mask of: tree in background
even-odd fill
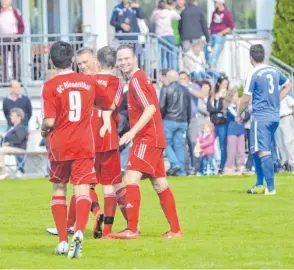
[[[294,66],[294,42],[293,44],[294,36],[294,4],[293,0],[276,0],[276,12],[274,20],[274,41],[272,45],[272,51],[274,56],[291,66]]]

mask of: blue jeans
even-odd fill
[[[177,70],[178,69],[177,64],[177,60],[174,54],[176,53],[174,50],[173,46],[175,46],[175,37],[173,36],[165,36],[161,38],[167,42],[163,42],[159,40],[161,55],[161,69],[165,69],[164,68]],[[169,44],[173,45],[171,46],[167,45]]]
[[[209,167],[209,171],[214,171],[214,167],[213,156],[211,155],[206,155],[201,157],[201,174],[205,176],[206,176],[208,171],[208,167]]]
[[[220,169],[223,170],[225,166],[227,158],[227,125],[226,124],[222,125],[216,125],[215,127],[215,131],[217,138],[218,136],[221,153],[221,156]]]
[[[176,166],[177,166],[181,167],[177,175],[184,176],[186,175],[185,164],[185,139],[186,131],[188,126],[186,122],[181,122],[166,120],[164,120],[164,130],[167,142],[166,155],[170,163],[172,168]]]
[[[206,50],[206,54],[209,66],[210,65],[216,65],[219,57],[224,47],[224,44],[226,40],[226,36],[220,36],[216,34],[212,34],[210,37],[211,46],[213,51],[210,54],[207,50],[207,47]]]

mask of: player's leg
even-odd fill
[[[117,205],[117,201],[115,191],[113,186],[111,185],[105,185],[103,186],[104,200],[104,226],[102,235],[103,237],[107,237],[109,233],[111,233],[115,215]]]
[[[97,213],[101,212],[100,204],[99,203],[99,199],[97,194],[95,190],[95,185],[90,185],[90,190],[89,192],[92,203],[91,206],[91,211],[96,217]]]
[[[175,200],[172,192],[168,185],[166,178],[155,178],[150,180],[154,189],[158,195],[162,209],[169,223],[170,227],[170,231],[163,235],[163,237],[170,238],[178,237],[182,237],[182,233],[180,227],[179,221],[177,213]]]
[[[51,162],[50,167],[50,176],[49,181],[53,182],[53,192],[51,204],[51,209],[53,217],[57,230],[59,238],[59,243],[55,251],[56,254],[64,254],[68,252],[68,247],[67,224],[67,216],[66,193],[66,184],[68,183],[70,176],[70,162]]]
[[[59,238],[59,243],[55,251],[56,254],[64,254],[68,252],[68,248],[67,223],[67,215],[66,194],[66,184],[64,183],[53,183],[53,194],[51,204],[51,210],[52,214],[57,230]]]
[[[74,230],[75,229],[71,229],[74,227],[76,220],[76,202],[75,191],[73,187],[73,193],[71,197],[70,203],[68,211],[67,224],[68,232],[72,234],[73,234]]]
[[[126,193],[126,207],[128,222],[127,229],[124,230],[118,233],[112,233],[109,237],[116,239],[137,239],[139,236],[138,230],[139,212],[141,201],[141,195],[139,186],[139,182],[143,174],[139,171],[127,170],[125,175]]]
[[[82,250],[82,246],[84,237],[84,233],[89,217],[92,202],[90,196],[90,184],[97,184],[96,174],[94,168],[94,159],[80,159],[72,162],[71,171],[71,175],[70,182],[75,186],[76,208],[76,220],[75,233],[73,236],[70,248],[68,255],[68,258],[77,258],[81,256]]]
[[[128,218],[127,220],[126,200],[126,188],[124,183],[120,183],[118,184],[113,185],[113,187],[115,191],[117,203],[120,209],[123,216],[127,223]]]

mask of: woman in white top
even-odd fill
[[[159,43],[161,50],[161,69],[165,68],[172,69],[177,69],[177,64],[176,66],[175,59],[178,53],[174,49],[175,43],[175,39],[172,27],[172,20],[180,20],[181,18],[179,14],[173,9],[173,7],[165,3],[165,1],[159,1],[157,9],[153,11],[150,20],[155,26],[155,34],[163,40],[161,42],[159,39]],[[168,45],[171,44],[171,46]]]

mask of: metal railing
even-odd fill
[[[129,33],[131,34],[117,34],[112,46],[118,46],[122,44],[133,44],[137,53],[140,68],[143,68],[149,77],[154,81],[158,80],[160,68],[181,69],[183,68],[182,58],[184,54],[180,47],[172,45],[166,40],[151,33],[146,36],[143,36],[139,34]],[[245,30],[236,30],[230,35],[228,35],[223,54],[224,54],[221,65],[220,71],[225,73],[232,79],[240,82],[244,81],[247,75],[250,63],[249,60],[249,49],[252,44],[257,43],[263,43],[270,52],[270,46],[272,42],[272,30],[247,29]],[[268,53],[267,56],[267,62],[278,67],[294,82],[294,68],[290,66]]]
[[[59,34],[37,35],[17,35],[12,37],[3,35],[0,36],[0,55],[1,59],[0,66],[0,86],[7,86],[12,79],[20,81],[25,88],[32,85],[41,85],[46,78],[48,70],[53,69],[49,61],[49,50],[51,45],[56,41],[61,40],[69,42],[75,51],[84,46],[89,46],[96,49],[96,45],[97,35],[88,34],[88,33],[86,34],[69,34],[65,35]]]

